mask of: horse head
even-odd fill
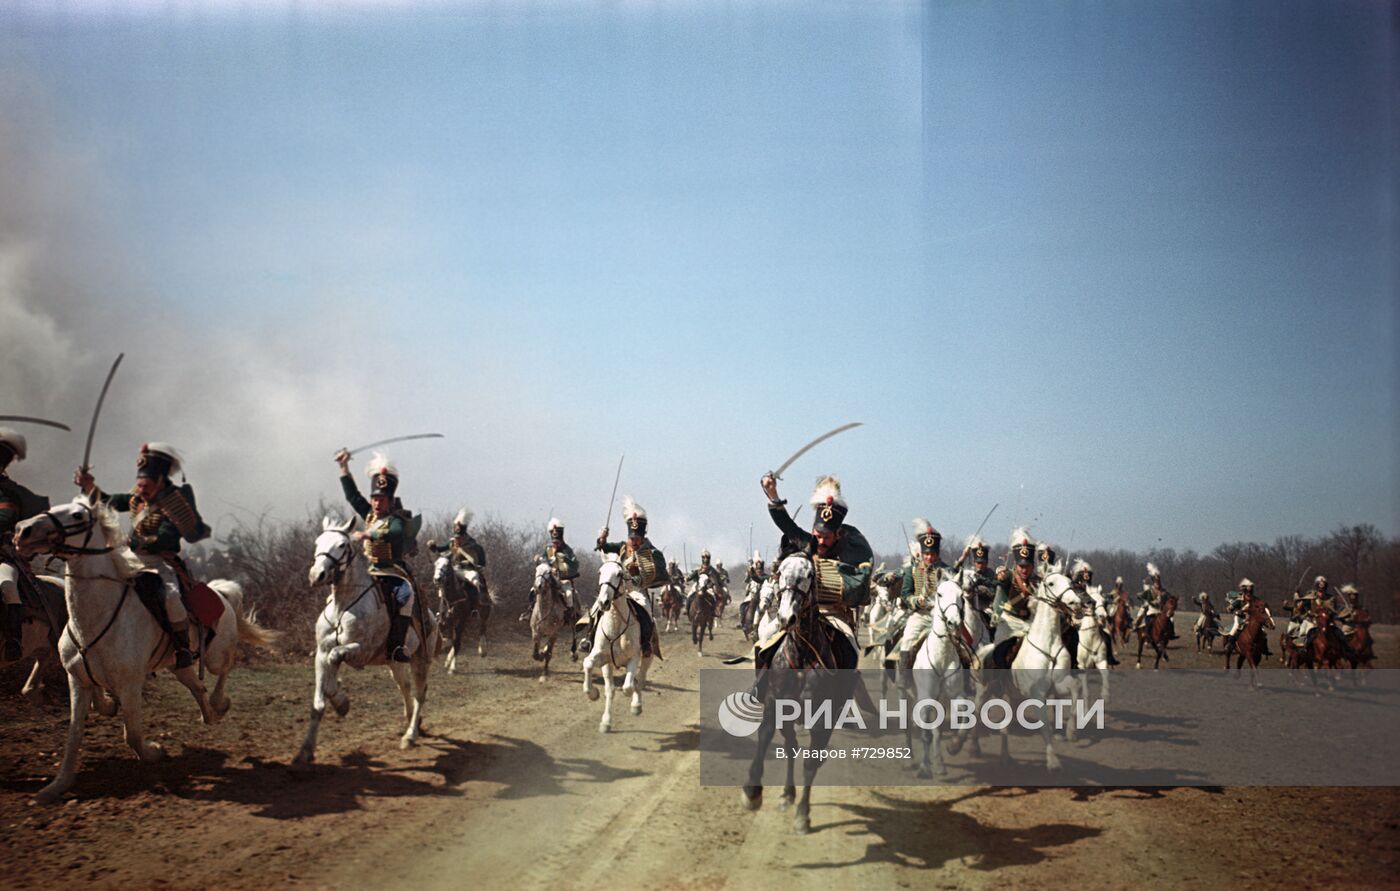
[[[620,561],[615,554],[609,554],[604,559],[599,570],[598,594],[597,603],[599,608],[605,610],[611,607],[613,601],[621,596],[625,575]]]
[[[322,525],[322,530],[315,540],[313,558],[308,574],[308,582],[312,588],[339,582],[355,559],[357,554],[353,544],[350,531],[355,523],[353,519],[338,524],[325,516]]]
[[[1071,580],[1061,573],[1051,573],[1044,581],[1042,585],[1043,593],[1038,595],[1038,599],[1048,604],[1063,616],[1070,617],[1083,602],[1079,594],[1075,589]]]
[[[778,617],[783,627],[789,626],[807,609],[812,593],[814,574],[812,562],[806,556],[796,554],[786,557],[780,565],[778,583],[779,602]]]
[[[126,552],[124,547],[111,543],[121,541],[120,528],[115,514],[92,497],[81,495],[72,502],[55,506],[18,524],[13,535],[13,544],[20,556],[27,559],[38,554],[50,554],[62,558],[111,553],[118,550]]]
[[[960,602],[964,596],[964,592],[957,582],[950,579],[940,583],[936,588],[935,610],[942,619],[945,626],[949,628],[958,627],[962,622],[962,611],[960,607]]]
[[[433,576],[434,584],[440,589],[450,587],[453,577],[453,573],[451,563],[451,558],[447,555],[441,555],[434,561]]]
[[[540,563],[535,568],[532,590],[537,599],[548,592],[553,588],[555,581],[553,573],[548,563]]]

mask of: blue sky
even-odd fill
[[[821,471],[843,477],[855,522],[885,551],[899,546],[899,524],[920,513],[947,531],[969,532],[995,501],[1002,505],[988,530],[1000,540],[1016,518],[1062,544],[1203,547],[1368,521],[1398,532],[1394,27],[1382,3],[938,4],[143,4],[115,13],[105,3],[25,3],[0,14],[0,79],[9,77],[8,101],[48,150],[36,178],[81,181],[81,199],[45,244],[53,258],[80,251],[99,270],[77,291],[122,331],[109,345],[142,340],[157,322],[227,365],[160,436],[186,445],[202,493],[293,514],[335,488],[326,450],[382,435],[438,428],[450,440],[396,451],[410,501],[433,511],[457,506],[541,524],[552,506],[582,541],[601,524],[617,454],[628,452],[622,487],[651,511],[657,544],[740,556],[753,522],[758,545],[772,542],[756,478],[814,435],[851,419],[866,422],[794,466],[783,494],[799,500]],[[139,419],[143,381],[179,373],[138,349],[127,410]],[[203,419],[233,392],[249,418],[214,437]],[[133,447],[114,435],[110,465]]]

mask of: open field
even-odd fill
[[[617,709],[614,734],[597,733],[598,705],[586,702],[567,658],[547,684],[535,681],[527,645],[510,638],[456,677],[435,668],[425,724],[432,736],[414,751],[398,751],[399,699],[384,669],[345,673],[353,701],[348,719],[326,719],[315,776],[293,780],[285,766],[304,733],[311,681],[310,666],[244,666],[232,678],[233,711],[219,727],[201,726],[189,695],[168,675],[147,684],[149,724],[174,757],[158,765],[140,764],[125,746],[115,719],[91,720],[84,763],[72,796],[49,809],[28,802],[55,769],[66,723],[65,707],[35,708],[10,691],[1,700],[0,806],[6,837],[0,886],[12,888],[281,887],[343,889],[498,887],[540,888],[971,887],[1064,883],[1079,887],[1199,887],[1203,881],[1246,887],[1395,887],[1400,868],[1400,790],[1385,788],[1169,788],[1165,789],[819,788],[813,792],[812,835],[794,836],[772,793],[757,814],[741,811],[736,789],[700,787],[695,672],[743,649],[738,632],[725,627],[703,661],[678,635],[667,635],[642,717]],[[1195,616],[1180,614],[1173,667],[1219,666],[1220,657],[1200,658],[1186,637]],[[1396,627],[1376,628],[1381,666],[1400,667]]]

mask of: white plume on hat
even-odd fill
[[[827,475],[818,479],[810,499],[810,504],[815,507],[827,504],[829,498],[834,506],[848,507],[842,496],[839,480],[835,476]]]
[[[1146,565],[1147,572],[1150,577],[1160,577],[1160,572],[1158,568],[1154,563],[1148,562]]]
[[[1254,583],[1248,578],[1244,578],[1240,580],[1237,586],[1239,588],[1250,587],[1254,587]]]
[[[559,529],[563,529],[564,525],[561,520],[556,517],[552,517],[549,521],[547,527],[548,530]]]
[[[1013,548],[1025,544],[1029,544],[1031,541],[1028,531],[1025,527],[1017,527],[1012,533],[1010,543]]]
[[[761,562],[762,558],[760,553],[758,550],[754,550],[752,558],[753,562]]]
[[[1314,580],[1314,585],[1320,582],[1327,582],[1326,577],[1322,575],[1318,575]]]
[[[398,478],[399,474],[397,470],[390,462],[388,457],[383,452],[375,451],[366,467],[367,474],[372,477],[382,474],[386,474],[392,477]],[[152,448],[157,444],[151,444]]]
[[[623,515],[624,519],[629,519],[633,518],[644,519],[647,515],[645,510],[635,502],[631,496],[625,496],[623,506]]]
[[[1073,561],[1071,573],[1074,577],[1084,571],[1093,572],[1092,567],[1087,561],[1081,558],[1077,558]]]
[[[1349,594],[1357,593],[1358,589],[1354,584],[1348,583],[1343,585],[1340,589],[1342,593]]]
[[[456,515],[453,521],[454,525],[458,525],[465,528],[469,526],[474,515],[471,511],[464,507]]]
[[[15,454],[16,460],[24,460],[26,456],[27,446],[25,437],[14,429],[6,427],[0,427],[0,442],[8,445]]]

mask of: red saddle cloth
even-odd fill
[[[182,597],[185,606],[200,624],[211,628],[215,626],[225,611],[224,602],[215,591],[203,582],[196,582],[183,590]]]

